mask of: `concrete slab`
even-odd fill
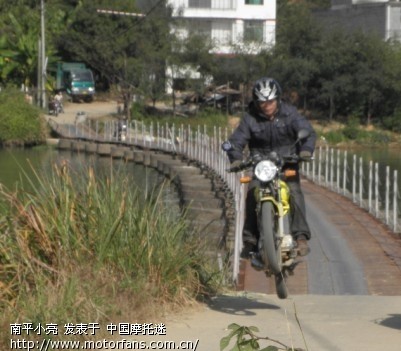
[[[258,336],[271,338],[291,347],[311,351],[401,351],[401,296],[338,296],[298,295],[285,300],[280,300],[276,296],[252,293],[240,293],[235,295],[228,295],[215,298],[209,305],[203,305],[197,309],[181,315],[168,318],[164,321],[167,330],[165,336],[150,337],[154,340],[171,340],[177,343],[184,341],[198,341],[196,351],[218,351],[221,338],[229,334],[227,327],[232,323],[236,323],[242,326],[256,326],[259,330]],[[261,345],[279,345],[262,341]]]

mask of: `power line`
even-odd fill
[[[123,35],[132,29],[140,23],[153,12],[154,12],[159,5],[166,0],[159,0],[144,14],[136,14],[135,16],[131,15],[135,20],[132,25],[123,30],[119,33],[115,34],[111,34],[108,38],[104,38],[103,41],[113,40],[117,37]],[[116,15],[120,15],[120,13],[123,13],[123,15],[128,14],[133,14],[135,13],[124,12],[112,10],[97,10],[97,12],[108,14]]]
[[[147,15],[140,13],[136,13],[128,12],[118,11],[102,9],[97,9],[98,14],[99,13],[103,13],[116,15],[125,16],[140,17],[144,17]]]

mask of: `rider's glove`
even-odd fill
[[[233,171],[237,171],[239,170],[241,165],[242,165],[242,161],[240,160],[235,160],[237,161],[233,161],[230,165],[230,170]]]
[[[304,150],[302,151],[301,151],[299,155],[301,159],[301,160],[306,161],[310,161],[312,157],[312,153],[310,151]]]

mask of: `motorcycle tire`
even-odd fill
[[[286,284],[285,278],[283,274],[281,273],[275,275],[275,280],[276,292],[277,296],[281,299],[286,299],[288,296],[288,290]]]
[[[277,222],[275,218],[275,213],[273,205],[271,202],[263,202],[261,208],[261,229],[260,233],[262,241],[261,253],[262,257],[264,263],[268,265],[270,270],[274,275],[281,274],[282,268],[282,255],[278,240],[276,240],[277,234]]]

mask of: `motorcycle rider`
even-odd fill
[[[298,154],[304,160],[310,160],[315,148],[316,134],[311,125],[304,116],[298,113],[295,107],[281,100],[282,91],[280,86],[274,78],[264,77],[255,82],[252,92],[252,100],[240,123],[233,133],[229,138],[232,148],[227,154],[231,163],[231,168],[236,168],[241,164],[244,148],[248,146],[251,155],[274,151],[282,155]],[[286,180],[290,190],[290,231],[297,244],[298,255],[303,256],[308,255],[310,251],[307,241],[311,238],[311,233],[306,218],[305,202],[300,183],[298,171],[296,176]],[[243,249],[240,257],[249,258],[251,252],[257,252],[258,230],[257,226],[256,201],[254,193],[254,189],[258,182],[254,179],[249,185],[246,200],[246,206],[245,221],[243,229]],[[310,131],[309,137],[294,146],[297,136],[297,132],[301,129],[306,129]],[[298,164],[286,167],[298,169]]]
[[[59,89],[54,96],[54,102],[59,106],[61,114],[62,113],[64,113],[63,100],[63,96],[61,91]],[[57,106],[56,107],[57,109]]]

